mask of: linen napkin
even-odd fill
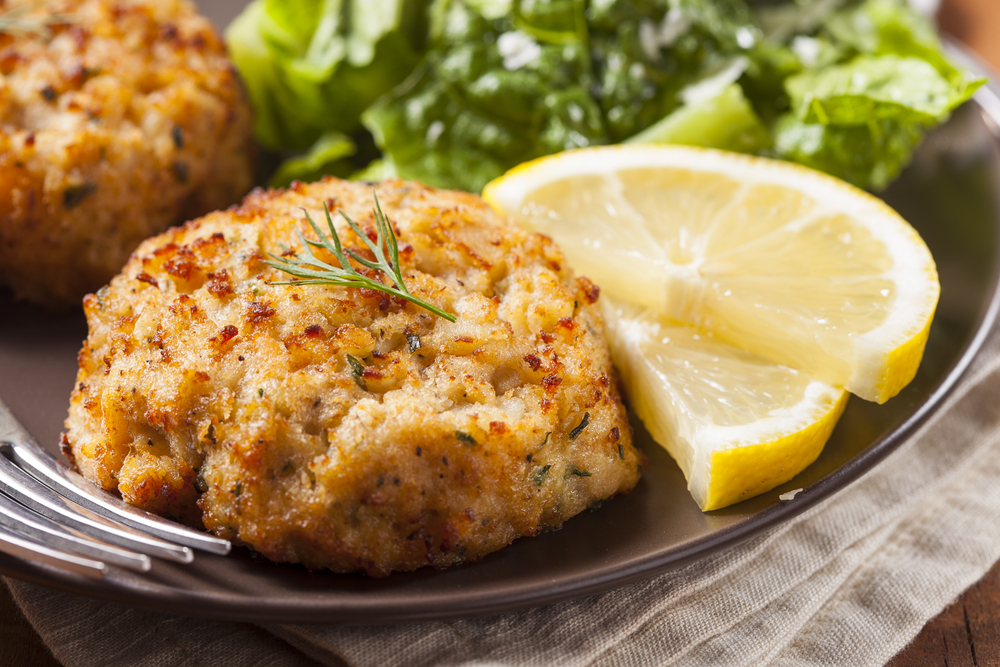
[[[540,608],[482,618],[361,627],[322,625],[261,625],[205,620],[128,608],[7,579],[15,600],[57,658],[67,665],[161,665],[349,665],[354,666],[477,665],[882,665],[906,645],[927,622],[1000,559],[1000,399],[1000,329],[995,329],[957,390],[925,426],[882,463],[846,489],[794,519],[753,540],[680,569],[598,595]]]

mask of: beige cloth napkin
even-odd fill
[[[464,665],[882,665],[906,645],[927,621],[985,573],[1000,556],[1000,334],[995,330],[962,384],[930,422],[874,470],[837,495],[795,519],[750,542],[682,569],[598,595],[543,608],[483,618],[370,627],[283,625],[266,626],[203,620],[134,609],[78,597],[14,580],[6,580],[19,606],[59,660],[68,665],[296,665],[313,664],[365,666]]]

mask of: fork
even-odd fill
[[[190,563],[194,557],[192,548],[218,555],[229,554],[231,542],[180,525],[130,506],[101,489],[64,465],[36,443],[0,400],[0,551],[25,560],[100,580],[110,572],[109,565],[140,572],[150,571],[153,557],[180,563]]]

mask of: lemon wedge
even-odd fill
[[[702,510],[714,510],[763,493],[791,479],[819,456],[850,396],[842,389],[811,379],[799,371],[780,366],[717,340],[712,334],[672,323],[648,309],[604,299],[603,303],[615,364],[627,389],[629,403],[656,441],[662,444],[676,460],[687,478],[689,491]]]
[[[484,199],[525,226],[556,238],[577,270],[591,278],[616,299],[645,307],[668,319],[687,324],[770,361],[880,404],[897,393],[913,378],[920,362],[940,290],[933,258],[918,234],[894,211],[878,199],[839,180],[793,164],[714,150],[676,146],[623,145],[576,150],[547,157],[520,166],[485,187]]]

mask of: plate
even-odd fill
[[[918,376],[901,394],[882,407],[853,398],[819,459],[794,479],[773,491],[725,509],[702,514],[687,492],[682,472],[637,422],[637,443],[649,457],[649,466],[635,491],[568,521],[561,530],[519,541],[479,562],[441,571],[426,568],[377,580],[270,563],[240,547],[226,558],[198,553],[192,565],[156,561],[150,573],[138,574],[115,569],[106,579],[97,582],[0,554],[0,573],[76,593],[166,611],[252,621],[381,623],[405,620],[464,617],[548,604],[621,586],[712,555],[785,522],[835,493],[841,492],[910,436],[942,403],[970,364],[997,315],[1000,249],[1000,89],[988,87],[927,138],[908,171],[883,195],[923,236],[937,261],[942,286],[941,299]],[[0,397],[38,441],[55,453],[75,374],[75,357],[87,328],[80,313],[56,314],[14,302],[6,292],[0,295]],[[951,53],[968,67],[984,70],[954,46]],[[792,501],[781,502],[779,494],[802,488]]]

